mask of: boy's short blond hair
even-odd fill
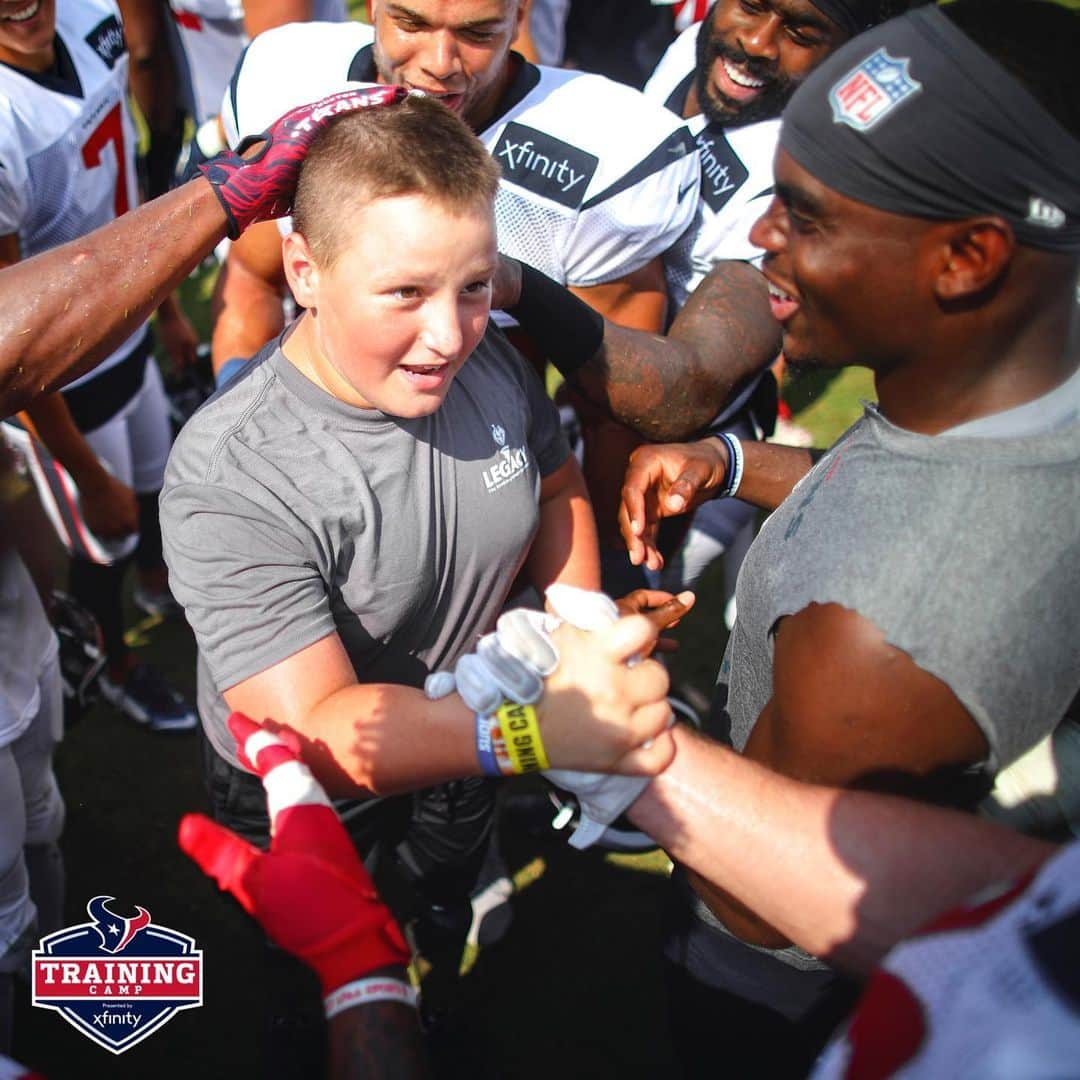
[[[432,98],[411,95],[398,104],[370,108],[343,115],[331,122],[312,144],[300,173],[293,207],[293,227],[305,238],[315,260],[324,267],[335,263],[349,234],[349,215],[375,199],[405,195],[422,195],[454,211],[491,210],[500,177],[499,167],[464,122]]]

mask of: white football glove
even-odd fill
[[[475,652],[461,656],[453,672],[435,672],[425,680],[424,691],[429,700],[437,700],[457,690],[470,709],[481,715],[492,715],[505,698],[520,704],[533,704],[542,696],[545,678],[558,667],[559,654],[549,635],[559,624],[560,620],[543,612],[519,607],[503,614],[498,621],[496,631],[480,638]]]

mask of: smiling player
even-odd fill
[[[762,249],[750,239],[751,226],[767,207],[773,188],[772,164],[783,106],[814,68],[852,36],[910,6],[908,0],[717,0],[702,22],[683,33],[668,50],[645,87],[645,94],[682,117],[697,144],[701,167],[701,187],[694,223],[663,258],[672,312],[679,313],[693,296],[692,309],[707,307],[714,316],[724,312],[737,332],[723,333],[721,373],[727,388],[710,428],[744,439],[758,439],[774,430],[777,404],[774,381],[769,370],[780,348],[775,322],[769,316],[764,279],[756,269]],[[664,573],[666,587],[691,588],[713,560],[728,551],[724,576],[732,596],[741,556],[756,517],[754,508],[739,499],[721,499],[701,507]],[[674,332],[683,332],[683,325],[676,321]]]

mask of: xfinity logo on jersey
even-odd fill
[[[527,471],[529,460],[527,451],[524,447],[514,448],[506,446],[507,435],[504,428],[497,424],[491,424],[492,437],[499,449],[499,455],[495,463],[487,467],[483,473],[484,484],[489,493],[499,490]]]
[[[579,208],[598,165],[598,158],[534,128],[511,122],[504,129],[492,154],[501,167],[505,179],[534,193],[572,209]]]
[[[719,212],[748,178],[749,172],[728,142],[722,130],[710,125],[703,129],[695,138],[701,162],[701,199],[715,212]]]
[[[43,938],[33,956],[32,979],[32,1005],[54,1010],[79,1031],[115,1054],[123,1053],[158,1029],[181,1010],[202,1006],[202,956],[191,937],[152,922],[149,911],[137,906],[133,916],[119,916],[107,906],[115,898],[97,895],[86,906],[92,921],[63,929]]]
[[[126,44],[121,25],[115,16],[108,16],[91,31],[85,38],[86,42],[100,57],[111,70],[117,61],[126,51]]]

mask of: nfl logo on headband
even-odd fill
[[[872,128],[909,98],[921,91],[923,85],[909,76],[907,59],[897,59],[889,55],[885,48],[879,48],[833,86],[829,94],[834,122],[847,124],[858,131],[865,132]]]

